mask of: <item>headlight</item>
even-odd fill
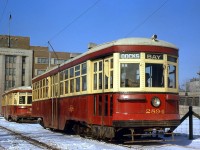
[[[161,103],[160,99],[157,97],[153,97],[151,101],[151,104],[155,107],[159,107]]]

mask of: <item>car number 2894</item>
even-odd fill
[[[146,109],[146,113],[149,114],[158,114],[162,113],[163,115],[164,111],[165,110],[155,109]]]

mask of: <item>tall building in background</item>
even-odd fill
[[[47,69],[55,66],[59,64],[63,63],[67,60],[76,56],[80,54],[81,53],[76,53],[60,52],[56,52],[50,51],[49,52],[48,47],[31,46],[31,49],[33,49],[33,59],[34,57],[33,64],[33,77],[41,74],[45,72],[46,70]]]
[[[1,35],[0,38],[0,96],[2,95],[4,91],[9,89],[13,87],[24,86],[26,86],[31,85],[32,73],[32,69],[33,51],[30,47],[30,38],[26,37],[22,37]]]
[[[30,37],[12,36],[4,35],[0,35],[0,113],[1,111],[1,103],[2,95],[4,91],[14,87],[25,86],[31,86],[32,79],[33,77],[43,73],[49,68],[62,63],[69,59],[79,55],[79,53],[57,52],[56,53],[48,51],[48,47],[36,46],[30,46]]]

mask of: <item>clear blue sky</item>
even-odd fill
[[[194,77],[198,77],[197,73],[200,69],[200,0],[0,0],[0,34],[8,34],[9,28],[9,16],[11,12],[12,17],[10,24],[10,31],[11,35],[24,36],[30,37],[31,45],[38,46],[48,46],[48,40],[56,51],[77,52],[86,52],[89,41],[99,44],[126,37],[145,37],[150,38],[153,34],[157,34],[159,39],[174,43],[179,49],[180,59],[179,74],[180,84]]]

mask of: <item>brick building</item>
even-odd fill
[[[67,60],[76,56],[80,54],[76,53],[62,52],[57,52],[55,53],[48,50],[48,47],[36,46],[31,46],[30,43],[30,37],[12,36],[4,35],[0,35],[0,100],[2,99],[1,95],[5,92],[4,91],[14,87],[25,86],[29,86],[31,85],[31,81],[33,77],[42,73],[46,71],[45,70],[58,64],[60,64]],[[1,102],[0,104],[0,113],[1,111]]]

